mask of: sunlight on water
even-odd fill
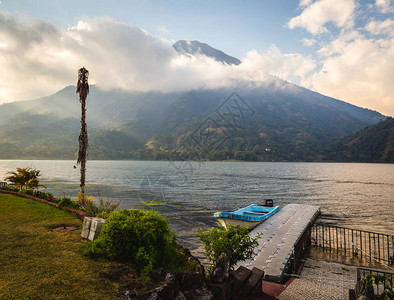
[[[394,165],[386,164],[326,163],[249,163],[227,162],[152,162],[130,161],[87,161],[87,195],[100,195],[105,199],[122,200],[121,207],[126,208],[150,208],[157,210],[169,220],[180,239],[188,246],[195,247],[198,243],[195,233],[200,228],[205,230],[215,224],[213,213],[217,211],[230,211],[254,203],[259,203],[266,198],[272,198],[276,204],[283,206],[290,203],[303,203],[321,206],[323,222],[359,229],[394,234]],[[0,160],[0,179],[4,179],[6,172],[27,166],[42,170],[42,183],[48,187],[48,191],[58,195],[75,197],[79,189],[79,169],[74,169],[75,161],[22,161]]]

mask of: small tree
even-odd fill
[[[197,234],[201,240],[205,250],[204,254],[213,262],[213,268],[215,268],[218,258],[224,252],[230,261],[230,270],[239,262],[251,258],[253,254],[254,248],[258,246],[258,240],[262,234],[258,234],[255,238],[251,238],[248,228],[242,227],[237,227],[232,224],[229,225],[227,229],[219,223],[219,228],[214,227],[205,232],[201,232]]]
[[[42,185],[40,185],[38,177],[42,176],[41,175],[40,171],[36,169],[33,169],[29,167],[25,167],[27,168],[17,168],[17,172],[9,172],[6,174],[12,174],[4,179],[7,181],[10,181],[11,183],[21,190],[30,189],[36,189],[40,186],[46,187]]]

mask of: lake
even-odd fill
[[[141,208],[158,210],[167,219],[183,244],[193,249],[199,247],[199,241],[195,233],[200,229],[206,230],[215,224],[213,213],[217,211],[230,211],[254,203],[260,203],[263,199],[270,198],[274,200],[274,204],[282,206],[291,203],[301,203],[321,206],[322,213],[321,220],[327,223],[358,229],[394,234],[394,164],[326,163],[226,162],[101,161],[87,161],[87,182],[86,193],[120,202],[122,208]],[[0,160],[0,180],[4,179],[6,172],[28,166],[42,171],[41,183],[47,186],[48,191],[56,195],[75,197],[79,190],[79,168],[74,169],[75,161],[11,160]]]

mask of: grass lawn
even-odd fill
[[[96,261],[82,256],[82,249],[86,242],[80,237],[82,221],[69,213],[36,201],[7,194],[0,193],[0,299],[114,299],[118,293],[119,284],[126,273],[131,272],[128,266],[104,260]],[[52,228],[64,226],[76,226],[79,230],[64,232],[52,232]],[[143,287],[136,278],[132,280],[137,280],[134,284]],[[132,278],[132,274],[127,274],[128,280]]]

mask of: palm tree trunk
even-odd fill
[[[84,99],[81,103],[81,132],[79,138],[79,146],[80,144],[79,151],[78,160],[81,165],[80,170],[80,182],[81,194],[85,194],[85,187],[86,165],[87,150],[88,140],[87,132],[86,117],[86,99]]]
[[[85,189],[86,162],[87,155],[88,143],[88,138],[86,120],[86,99],[89,92],[88,78],[89,72],[85,68],[81,68],[78,72],[77,94],[79,93],[81,105],[81,131],[79,137],[79,148],[77,164],[79,163],[81,164],[80,173],[80,183],[81,195],[84,199]]]

